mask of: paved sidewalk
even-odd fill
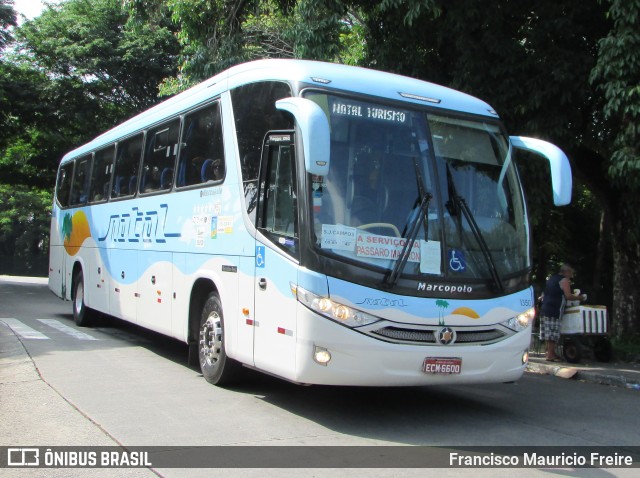
[[[119,442],[68,401],[41,377],[31,358],[18,338],[8,326],[0,320],[0,446],[76,446],[79,442],[95,446],[121,446]],[[105,478],[116,476],[138,478],[145,478],[159,476],[152,470],[143,468],[123,469],[50,468],[29,470],[33,476],[59,477],[69,478],[78,477]],[[2,476],[8,478],[27,476],[26,470],[18,468],[2,470]]]

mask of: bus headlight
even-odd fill
[[[295,288],[295,293],[297,300],[313,311],[321,315],[344,325],[351,327],[357,327],[370,324],[381,320],[382,319],[334,301],[326,297],[322,297],[312,293],[299,286]]]
[[[535,309],[531,308],[522,313],[503,322],[500,324],[511,329],[518,332],[526,329],[532,322],[535,316]]]

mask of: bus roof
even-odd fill
[[[430,106],[447,110],[497,118],[497,113],[485,102],[467,94],[445,87],[424,81],[395,74],[360,67],[306,60],[288,59],[268,59],[249,62],[234,66],[147,110],[109,130],[88,143],[66,154],[63,158],[63,162],[85,153],[93,151],[172,116],[176,115],[213,97],[241,85],[258,81],[275,80],[313,84],[323,88],[354,92],[361,94],[410,103]]]

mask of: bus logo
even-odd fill
[[[448,327],[444,327],[439,329],[436,335],[436,341],[441,345],[447,345],[451,344],[455,341],[456,337],[456,333],[452,328]]]
[[[107,230],[104,236],[97,239],[101,242],[110,239],[115,242],[152,243],[150,242],[162,243],[166,243],[168,238],[177,238],[181,237],[181,233],[172,233],[165,231],[168,213],[169,208],[167,204],[160,204],[160,211],[153,210],[144,212],[140,211],[138,207],[132,207],[130,213],[115,214],[110,216]]]

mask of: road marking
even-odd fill
[[[13,318],[4,318],[0,319],[7,324],[15,333],[25,339],[47,340],[50,338],[45,335],[27,326],[23,323],[17,319]]]
[[[53,319],[36,319],[40,322],[68,335],[80,340],[99,340],[99,339],[64,324],[57,320]]]

